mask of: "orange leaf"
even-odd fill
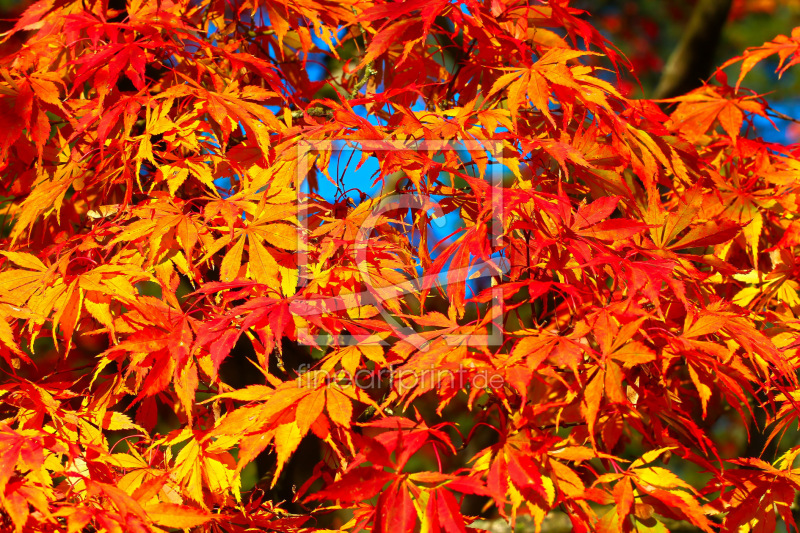
[[[186,529],[196,527],[206,523],[214,519],[214,515],[211,513],[202,509],[170,503],[158,503],[144,508],[148,516],[155,524],[172,528],[179,528]]]
[[[351,400],[346,396],[333,388],[326,388],[326,395],[327,400],[326,407],[332,422],[342,427],[350,427],[353,412]]]

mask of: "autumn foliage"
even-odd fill
[[[286,531],[310,530],[464,532],[478,518],[531,516],[537,525],[552,511],[567,512],[575,531],[665,531],[663,524],[683,523],[704,532],[774,531],[779,521],[794,529],[798,409],[800,148],[761,141],[752,119],[774,117],[766,98],[747,89],[747,74],[758,62],[773,62],[780,74],[800,61],[800,28],[728,61],[739,79],[729,81],[721,70],[702,88],[667,102],[628,99],[617,90],[631,67],[584,14],[564,1],[235,0],[41,0],[29,7],[3,36],[0,63],[0,370],[0,530],[17,532]]]

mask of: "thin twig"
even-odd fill
[[[369,61],[364,68],[364,73],[361,79],[357,81],[350,93],[349,99],[353,99],[357,97],[360,90],[364,85],[366,85],[370,77],[378,73],[373,67],[373,61]],[[362,25],[358,23],[358,26],[364,41],[364,45],[366,48],[366,33]],[[353,12],[356,16],[357,14],[354,7]]]
[[[460,73],[462,69],[477,43],[477,39],[473,39],[464,55],[458,63],[454,71],[451,76],[445,96],[445,100],[448,102],[453,94],[453,90],[456,79]],[[455,101],[453,101],[453,102],[455,106]]]
[[[292,119],[297,119],[303,117],[306,113],[310,116],[325,117],[329,118],[333,116],[333,112],[331,109],[327,109],[319,107],[311,107],[304,110],[296,110],[291,112]]]
[[[800,124],[800,119],[795,118],[780,112],[776,111],[772,109],[767,109],[766,111],[768,115],[770,115],[776,118],[780,118],[780,119]]]

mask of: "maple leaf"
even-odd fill
[[[768,119],[764,104],[755,96],[731,98],[720,89],[706,86],[673,100],[680,103],[671,116],[672,127],[680,126],[681,131],[693,138],[698,138],[706,134],[714,124],[719,124],[735,144],[747,112]]]
[[[744,78],[752,69],[756,65],[771,55],[779,54],[779,62],[776,71],[780,76],[790,67],[800,62],[797,52],[800,45],[800,31],[796,28],[791,31],[791,36],[780,35],[773,40],[762,45],[750,48],[745,51],[744,55],[728,60],[720,67],[721,69],[740,61],[742,62],[740,74],[735,87],[737,91]]]

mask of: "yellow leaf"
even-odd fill
[[[667,447],[661,448],[654,450],[649,451],[645,453],[638,459],[631,464],[631,467],[636,467],[652,462],[658,458],[662,454],[666,452],[677,448],[673,446],[674,447]]]
[[[114,333],[113,322],[114,319],[111,313],[110,306],[110,298],[104,295],[100,295],[96,292],[93,291],[88,293],[84,301],[84,305],[87,311],[99,322],[110,330],[113,337]]]
[[[23,305],[35,294],[41,291],[45,288],[44,281],[45,274],[37,271],[23,270],[9,270],[0,273],[0,291],[4,292],[8,303],[19,306]],[[48,314],[51,309],[48,309]]]
[[[236,466],[235,462],[230,453],[224,452],[213,454],[207,454],[203,456],[201,470],[210,492],[217,494],[222,494],[227,492],[233,490],[238,500],[239,478],[234,473]]]
[[[707,415],[707,409],[708,401],[712,395],[712,390],[703,380],[699,378],[697,372],[692,364],[687,364],[691,380],[697,389],[702,404],[703,416],[704,420]]]
[[[547,496],[547,503],[552,506],[555,500],[556,493],[555,488],[553,481],[546,475],[541,477],[541,481],[544,489]]]
[[[355,376],[358,367],[361,362],[362,354],[361,350],[354,346],[349,346],[342,349],[341,356],[341,361],[342,367],[351,379]]]
[[[188,177],[189,173],[189,169],[185,167],[180,167],[176,165],[162,167],[161,170],[168,184],[170,195],[174,196],[179,188]]]
[[[648,467],[638,468],[634,470],[639,479],[643,482],[654,487],[666,489],[683,488],[691,491],[695,491],[690,485],[682,480],[675,474],[665,468],[652,466]]]
[[[758,211],[756,206],[751,206],[751,218],[749,223],[742,229],[748,246],[750,250],[753,263],[754,266],[758,264],[757,260],[759,239],[761,234],[763,223],[763,215]],[[747,217],[744,212],[742,212],[743,219]]]
[[[269,229],[268,223],[276,221],[297,222],[297,207],[294,203],[284,204],[276,204],[271,202],[265,204],[259,213],[257,223]],[[296,196],[296,193],[292,191],[292,194]],[[267,199],[268,201],[273,199]]]
[[[332,388],[326,389],[327,402],[326,407],[332,422],[343,427],[349,427],[352,419],[352,405],[350,400],[342,393]]]
[[[266,248],[262,245],[260,241],[251,234],[248,236],[249,250],[249,260],[248,267],[250,271],[250,276],[258,282],[266,285],[273,286],[277,285],[278,281],[278,264]]]
[[[42,272],[48,269],[35,255],[21,252],[14,252],[0,251],[0,254],[4,255],[11,261],[17,265],[31,270],[42,271]]]
[[[122,468],[131,469],[146,469],[149,465],[143,458],[135,456],[129,453],[116,453],[112,454],[110,463]]]
[[[296,423],[293,421],[279,426],[275,434],[275,444],[277,455],[277,467],[271,485],[272,488],[277,481],[283,467],[291,455],[296,449],[302,439],[303,435],[300,429]]]
[[[792,280],[786,280],[778,290],[776,295],[777,299],[786,303],[791,307],[794,307],[800,304],[800,298],[798,295],[798,284]]]
[[[296,293],[299,276],[297,268],[289,268],[279,265],[279,269],[281,277],[281,290],[284,296],[290,297]]]
[[[384,348],[379,345],[368,345],[364,346],[359,346],[359,350],[363,353],[366,358],[379,364],[379,365],[384,366],[387,364],[384,355]]]
[[[17,355],[26,359],[28,357],[19,348],[17,343],[14,338],[13,331],[10,326],[2,316],[0,316],[0,342]]]
[[[200,448],[198,443],[193,437],[181,450],[175,460],[176,467],[174,471],[174,475],[176,479],[185,489],[185,494],[193,500],[197,502],[202,502],[203,498],[201,480],[201,473],[198,460]]]
[[[225,282],[232,281],[238,277],[238,273],[241,267],[241,262],[244,245],[244,239],[240,238],[236,243],[226,254],[222,261],[220,269],[220,281]]]
[[[299,236],[296,228],[286,224],[277,223],[255,229],[268,243],[277,248],[293,251],[298,250],[298,244]]]
[[[750,304],[750,302],[762,293],[762,289],[759,287],[745,287],[735,295],[733,299],[733,303],[740,306],[745,307]]]
[[[141,427],[133,422],[130,417],[122,413],[114,411],[108,411],[103,418],[102,427],[110,431],[114,431],[131,429],[135,429],[144,434],[146,431]]]
[[[145,510],[148,516],[155,524],[171,528],[181,528],[186,529],[196,527],[205,523],[213,519],[213,514],[205,510],[187,506],[168,503],[159,503],[154,505],[145,507]]]
[[[190,361],[181,371],[180,378],[175,380],[175,389],[188,420],[190,427],[192,424],[192,413],[195,400],[196,391],[198,387],[199,383],[197,367],[194,361]]]
[[[192,171],[194,175],[212,191],[216,191],[217,190],[211,170],[205,163],[196,163],[191,161],[187,161],[187,165]]]

